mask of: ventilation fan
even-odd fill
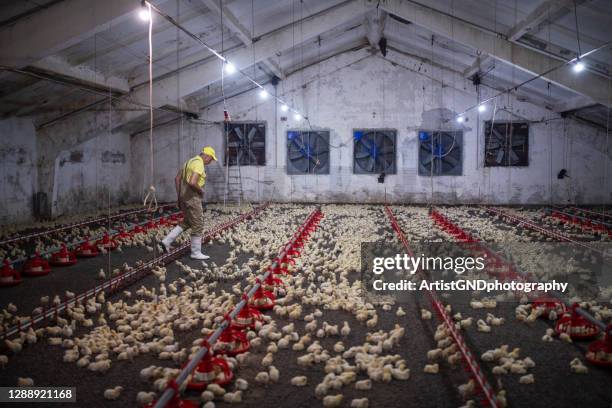
[[[462,175],[462,132],[458,131],[419,131],[419,176]]]
[[[256,165],[258,166],[265,165],[265,124],[261,122],[246,122],[240,123],[234,122],[226,123],[225,128],[227,136],[227,148],[226,163],[231,166],[239,164],[241,166]]]
[[[396,170],[395,157],[396,159],[396,131],[384,129],[366,129],[362,130],[354,130],[353,134],[354,138],[354,174],[378,174],[382,173],[389,174],[395,174]]]
[[[487,121],[485,125],[485,166],[489,167],[498,166],[528,166],[528,124],[523,122],[519,123],[495,123],[491,127],[491,122]]]
[[[287,174],[329,174],[329,131],[287,131]]]

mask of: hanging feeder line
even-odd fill
[[[293,256],[301,254],[295,249],[301,247],[310,234],[316,229],[319,222],[323,215],[318,207],[311,213],[297,230],[291,239],[281,250],[271,266],[266,271],[263,275],[243,297],[240,302],[236,305],[212,334],[207,338],[204,346],[198,350],[196,354],[182,370],[175,380],[171,381],[159,400],[152,406],[155,408],[164,408],[173,398],[177,394],[180,387],[196,368],[198,364],[209,352],[226,328],[230,327],[231,322],[248,302],[268,276],[282,268],[282,264],[287,262]]]
[[[572,304],[564,299],[563,294],[554,291],[550,291],[551,297],[546,299],[540,297],[540,302],[543,304],[547,302],[561,305],[564,309],[572,312],[567,320],[558,319],[566,326],[555,325],[555,329],[559,334],[561,331],[568,332],[560,329],[567,327],[567,323],[571,320],[585,319],[593,329],[590,335],[573,334],[569,333],[571,337],[579,340],[593,337],[601,331],[605,333],[605,339],[592,343],[587,350],[591,352],[593,347],[600,343],[606,344],[612,342],[612,324],[607,325],[598,320],[587,311],[576,304]],[[460,227],[435,210],[432,211],[437,214],[434,219],[444,220],[444,225],[448,226],[448,231],[458,239],[462,239],[466,242],[474,243],[486,252],[488,256],[492,256],[498,262],[502,262],[507,264],[509,269],[507,276],[526,282],[534,282],[528,278],[534,276],[530,274],[526,277],[517,273],[515,268],[504,260],[495,252],[491,250]],[[603,364],[587,356],[587,359],[594,364]],[[612,348],[608,352],[612,354]],[[612,361],[608,364],[612,365]],[[610,344],[607,347],[612,347]]]
[[[425,290],[436,313],[445,325],[450,334],[457,345],[467,369],[470,371],[475,380],[478,387],[482,392],[485,398],[483,405],[498,408],[499,406],[493,389],[486,378],[475,357],[465,342],[462,335],[456,330],[455,325],[451,318],[446,311],[444,305],[438,299],[436,292],[433,290]],[[396,232],[406,251],[410,256],[414,255],[390,207],[385,203],[385,211],[391,223],[392,228]],[[419,271],[419,275],[423,271]]]
[[[592,215],[598,217],[610,219],[612,219],[612,214],[607,213],[603,213],[586,209],[575,207],[570,207],[570,209],[576,212]]]
[[[150,223],[158,220],[165,219],[167,216],[161,216],[147,221],[139,222],[141,223],[132,224],[130,229],[126,231],[120,231],[111,230],[107,232],[96,235],[92,237],[67,244],[62,244],[62,246],[52,248],[47,251],[38,253],[38,256],[43,256],[47,255],[52,254],[62,249],[62,247],[71,248],[78,246],[87,242],[103,239],[107,235],[117,235],[135,230],[136,228]],[[28,260],[36,257],[36,253],[28,256],[9,261],[9,264],[12,265],[24,262]],[[170,212],[169,216],[175,215],[180,213],[180,211],[175,211],[171,213]],[[139,210],[139,212],[144,212],[148,210],[144,209],[143,210]]]
[[[488,207],[486,210],[490,213],[496,215],[505,221],[511,221],[519,226],[524,225],[531,229],[557,239],[561,241],[568,242],[586,249],[601,254],[605,259],[611,256],[603,251],[592,247],[589,245],[571,238],[566,235],[542,227],[525,218],[514,215],[508,213],[493,207]]]
[[[574,207],[555,206],[555,207],[548,209],[549,212],[554,211],[565,214],[569,216],[576,217],[580,217],[590,221],[593,223],[602,223],[611,227],[612,227],[612,215],[600,213]]]
[[[87,301],[87,299],[94,298],[100,293],[106,290],[113,293],[125,286],[130,285],[134,283],[150,273],[153,267],[166,264],[180,258],[191,245],[187,243],[178,247],[167,253],[153,259],[147,262],[142,265],[111,278],[93,288],[66,300],[59,305],[46,308],[42,313],[30,317],[27,322],[19,323],[11,327],[2,334],[2,338],[5,339],[33,326],[42,321],[56,316],[61,312],[67,309],[70,304],[76,305],[80,301]],[[205,243],[221,232],[231,228],[243,221],[251,219],[257,216],[269,206],[269,202],[262,205],[229,221],[220,224],[216,226],[202,237]]]
[[[586,229],[590,230],[593,233],[607,234],[612,236],[612,223],[605,222],[600,220],[596,220],[591,218],[550,208],[545,210],[546,215],[555,219],[559,220],[565,224],[569,224],[584,231]]]
[[[146,0],[142,0],[140,5],[145,6],[154,11],[163,18],[182,31],[191,38],[199,43],[210,52],[225,64],[230,64],[233,66],[230,61],[219,52],[205,42],[198,36],[188,30],[170,16],[165,13],[155,5]],[[240,68],[234,66],[235,70],[239,73],[259,89],[265,90],[264,86]],[[266,96],[288,107],[288,110],[307,119],[306,117],[297,110],[290,107],[288,103],[282,99],[266,91],[267,95]],[[226,108],[224,111],[225,121],[230,121],[228,110]]]
[[[0,242],[0,246],[1,246],[35,238],[63,231],[70,229],[108,221],[148,211],[145,209],[138,209],[112,215],[111,217],[106,216],[100,217],[90,220],[68,224],[58,227],[48,229],[34,233],[27,234],[16,237],[5,239]],[[160,209],[164,209],[168,207],[172,207],[176,204],[167,204],[160,206]]]

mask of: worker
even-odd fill
[[[175,186],[177,194],[178,207],[182,210],[184,218],[183,222],[177,226],[162,240],[163,248],[166,252],[170,251],[171,245],[180,234],[185,230],[191,228],[191,259],[204,260],[210,258],[201,251],[202,236],[204,223],[202,202],[204,191],[203,189],[206,177],[205,166],[218,159],[212,146],[207,146],[202,149],[200,154],[188,160],[178,172],[175,178]]]

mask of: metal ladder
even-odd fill
[[[229,204],[234,203],[240,206],[244,200],[241,173],[241,167],[238,161],[235,166],[229,166],[229,159],[226,163],[224,200],[223,198],[224,207]]]

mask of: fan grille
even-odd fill
[[[287,131],[287,174],[329,174],[329,131]]]
[[[380,174],[384,172],[386,174],[396,174],[396,130],[386,129],[358,129],[353,131],[354,141],[354,146],[353,153],[354,157],[353,164],[355,174]]]
[[[528,166],[529,138],[529,127],[527,122],[496,122],[492,124],[490,120],[485,123],[485,167],[507,167]]]
[[[462,142],[463,134],[461,131],[434,131],[422,130],[418,132],[419,138],[419,170],[418,172],[420,176],[458,176],[462,175],[462,168],[463,156],[462,152],[463,146]]]
[[[259,166],[265,165],[265,133],[266,128],[264,122],[231,122],[225,124],[225,130],[227,135],[226,142],[226,148],[225,163],[231,166],[239,165],[244,166],[254,165]]]

